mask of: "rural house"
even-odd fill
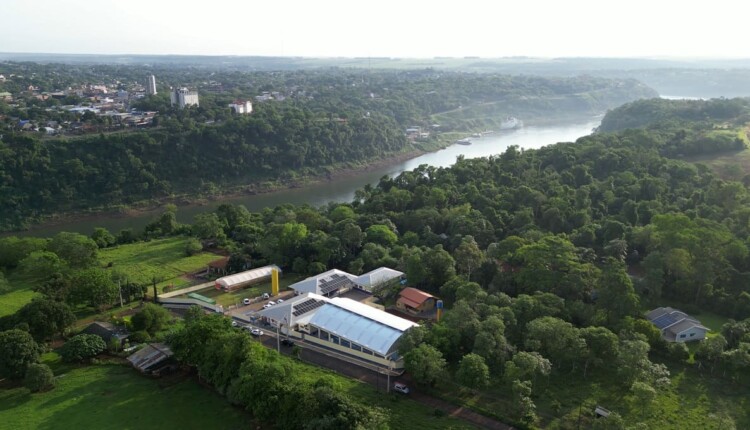
[[[656,326],[662,333],[662,337],[669,342],[686,342],[704,339],[709,329],[701,325],[699,321],[691,317],[685,313],[670,307],[660,307],[648,313],[645,317]]]

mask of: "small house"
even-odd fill
[[[121,346],[130,334],[126,329],[119,327],[107,322],[95,321],[85,328],[81,333],[96,335],[100,337],[109,345],[110,341],[114,338],[118,340]]]
[[[396,303],[396,307],[401,310],[411,313],[416,314],[430,311],[434,309],[436,304],[437,299],[430,294],[412,287],[406,287],[400,293]]]
[[[704,339],[709,329],[701,325],[699,321],[691,317],[686,313],[670,307],[660,307],[649,312],[645,317],[660,330],[664,339],[669,342],[676,342],[680,343]]]
[[[144,373],[153,374],[158,374],[171,364],[173,353],[167,345],[162,343],[151,343],[138,351],[127,357],[127,360],[138,370]]]

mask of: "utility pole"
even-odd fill
[[[277,325],[276,329],[277,339],[277,352],[280,353],[280,335],[279,331],[280,329],[281,323],[280,321]]]
[[[120,300],[120,304],[121,308],[124,306],[123,303],[122,290],[121,285],[121,281],[122,280],[118,279],[118,287]]]
[[[391,367],[390,358],[389,360],[387,376],[387,393],[390,393],[391,386],[390,381],[391,371]]]

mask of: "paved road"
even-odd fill
[[[300,347],[300,360],[330,369],[340,374],[372,385],[379,391],[386,392],[388,387],[388,380],[391,384],[400,377],[394,374],[388,379],[388,369],[380,368],[373,364],[365,364],[366,368],[337,357],[341,355],[296,339],[294,343]],[[503,423],[470,410],[433,397],[414,389],[414,384],[410,384],[410,398],[431,408],[441,410],[449,415],[466,421],[482,429],[499,430],[513,430],[514,428]],[[269,348],[277,349],[276,331],[271,332],[266,328],[260,327],[265,332],[260,341]],[[280,345],[280,352],[286,355],[291,355],[292,347]]]

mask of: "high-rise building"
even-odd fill
[[[193,90],[188,89],[183,87],[178,89],[173,89],[171,93],[171,105],[173,106],[177,105],[181,109],[185,108],[186,106],[191,105],[199,106],[199,99],[198,92]]]
[[[146,94],[150,95],[154,95],[157,94],[155,76],[153,75],[149,75],[147,79],[146,92]]]

